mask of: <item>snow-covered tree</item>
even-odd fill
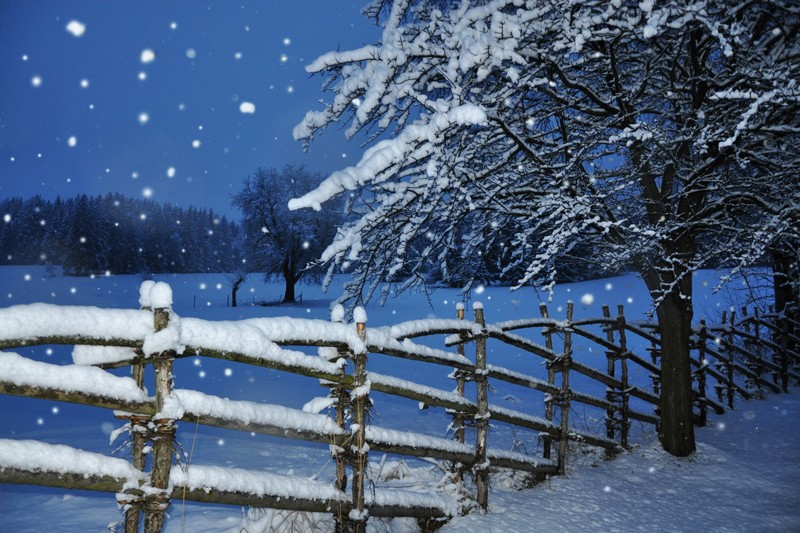
[[[793,1],[629,1],[489,0],[453,3],[430,0],[377,0],[368,11],[383,27],[382,42],[355,50],[326,53],[307,67],[309,72],[323,74],[335,98],[322,110],[309,112],[293,134],[307,143],[329,125],[346,123],[348,135],[366,134],[369,144],[358,164],[333,173],[318,188],[290,202],[291,209],[315,208],[348,190],[361,193],[352,210],[359,215],[345,225],[321,257],[341,265],[354,264],[353,296],[371,296],[379,280],[391,280],[402,270],[411,283],[421,282],[433,261],[445,276],[464,276],[459,261],[484,253],[499,231],[509,231],[518,287],[533,283],[553,287],[561,260],[579,243],[590,248],[595,262],[613,269],[627,264],[639,271],[652,295],[662,337],[662,392],[660,436],[666,450],[681,457],[694,451],[689,341],[692,316],[692,271],[722,260],[734,269],[758,259],[792,224],[789,214],[800,202],[797,156],[800,147],[798,11]]]
[[[295,286],[302,279],[320,280],[322,272],[315,263],[326,246],[332,241],[341,220],[341,209],[332,207],[323,213],[308,211],[291,211],[286,207],[289,199],[304,194],[320,182],[323,177],[311,173],[302,166],[289,165],[280,170],[273,168],[258,168],[253,176],[246,179],[242,190],[234,196],[233,203],[241,210],[243,217],[242,227],[244,244],[248,258],[248,269],[264,272],[267,279],[283,279],[285,283],[284,303],[295,303]]]

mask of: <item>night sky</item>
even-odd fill
[[[320,99],[332,98],[321,91],[322,78],[308,76],[303,67],[327,51],[352,49],[379,40],[379,29],[359,12],[366,1],[301,0],[239,1],[3,0],[0,11],[0,197],[41,195],[48,199],[113,192],[186,206],[207,207],[237,219],[240,213],[230,205],[230,197],[241,188],[241,182],[259,166],[282,166],[289,163],[304,164],[314,171],[328,173],[358,161],[360,144],[346,141],[342,130],[332,129],[314,142],[306,153],[290,132],[308,110],[321,108]]]

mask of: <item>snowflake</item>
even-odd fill
[[[147,64],[153,62],[156,58],[155,52],[151,49],[146,49],[141,52],[140,59],[143,64]]]
[[[79,21],[75,20],[71,20],[66,26],[66,30],[74,36],[77,37],[81,37],[85,32],[86,28],[85,24],[84,24]]]

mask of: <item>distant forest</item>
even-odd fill
[[[0,264],[39,264],[63,267],[64,273],[71,275],[151,273],[231,272],[241,263],[242,257],[236,244],[239,233],[239,225],[207,209],[185,208],[160,204],[150,200],[128,198],[117,194],[92,197],[83,195],[67,199],[46,200],[38,196],[29,199],[15,198],[0,200],[0,214],[3,218],[0,228]]]

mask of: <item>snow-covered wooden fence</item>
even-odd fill
[[[487,324],[482,306],[474,305],[474,320],[467,320],[461,305],[454,320],[419,320],[386,327],[367,327],[364,310],[356,310],[353,324],[346,324],[342,308],[334,309],[332,321],[268,318],[224,322],[178,317],[171,310],[171,291],[166,284],[145,282],[140,292],[141,311],[36,304],[0,309],[0,349],[47,344],[75,344],[74,365],[53,365],[0,351],[0,393],[87,404],[112,409],[127,422],[132,435],[133,462],[60,445],[0,439],[0,481],[112,492],[125,507],[125,531],[137,531],[144,513],[145,531],[162,531],[165,510],[173,499],[314,512],[332,513],[340,531],[364,531],[369,516],[410,516],[429,526],[463,510],[454,494],[386,489],[367,490],[369,453],[382,452],[449,461],[454,479],[465,486],[469,475],[474,482],[473,502],[485,509],[488,505],[490,473],[499,469],[514,469],[539,478],[564,472],[572,442],[600,448],[612,455],[628,446],[631,421],[657,424],[659,340],[651,323],[627,323],[620,305],[614,318],[605,306],[602,317],[576,320],[570,303],[562,320],[551,318],[545,305],[540,306],[540,318]],[[800,359],[775,325],[778,314],[752,315],[737,319],[732,314],[717,325],[700,324],[695,330],[698,423],[704,423],[708,407],[724,412],[723,402],[732,407],[736,392],[747,399],[762,390],[778,391],[800,377],[793,369]],[[173,464],[176,421],[330,444],[337,470],[333,485],[298,477],[210,466]],[[272,405],[224,399],[193,390],[172,390],[172,364],[175,359],[197,355],[224,359],[317,378],[328,390],[333,416]],[[379,427],[368,422],[372,391],[399,396],[449,410],[453,419],[453,439]],[[390,356],[449,368],[456,383],[452,392],[369,371],[371,356]],[[496,422],[541,433],[541,456],[491,447],[491,435]],[[490,403],[489,382],[509,384],[541,393],[542,404],[515,411]],[[569,418],[579,404],[604,413],[605,435],[577,427]],[[510,351],[530,355],[529,374],[491,363]],[[154,366],[155,396],[150,398],[143,390],[145,365]],[[447,349],[436,349],[417,341],[422,337],[444,335]],[[579,340],[603,351],[604,357],[591,350],[576,357],[574,347]],[[583,393],[577,384],[590,382],[605,388],[605,394]],[[133,377],[117,377],[104,369],[130,365]],[[515,332],[525,329],[539,330],[544,345]],[[647,343],[650,359],[637,355],[630,347]],[[319,347],[319,357],[294,350],[290,347]],[[717,391],[717,400],[706,395],[708,387]],[[148,472],[145,447],[152,449]],[[474,344],[475,360],[466,357]],[[546,376],[533,375],[543,366]]]

